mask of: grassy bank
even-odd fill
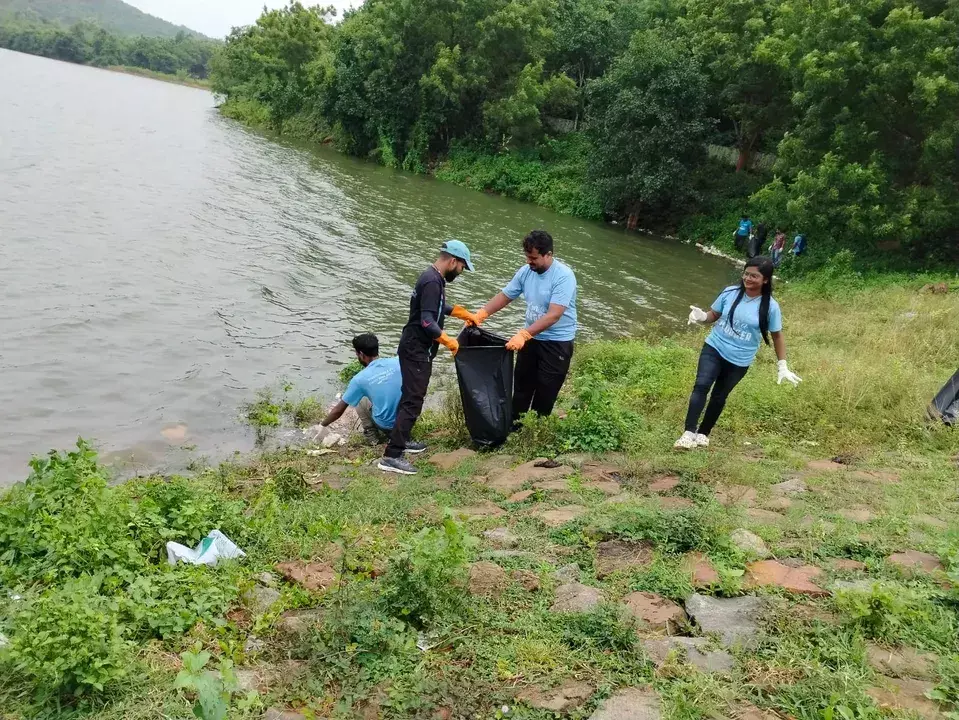
[[[908,717],[906,697],[928,718],[955,711],[959,693],[959,435],[924,419],[925,405],[954,370],[959,351],[959,286],[944,294],[922,291],[921,284],[860,281],[842,271],[780,291],[791,365],[805,380],[798,388],[776,386],[772,353],[767,349],[733,395],[708,452],[674,453],[703,331],[586,346],[579,350],[560,418],[530,423],[497,454],[422,458],[416,478],[386,478],[370,466],[375,450],[354,445],[322,456],[292,449],[206,470],[190,478],[150,478],[112,487],[88,450],[35,463],[30,479],[0,499],[0,630],[10,641],[0,652],[0,714],[4,717],[188,718],[199,701],[201,717],[260,717],[268,707],[320,718],[585,718],[622,688],[643,688],[667,720],[738,717],[816,720]],[[761,597],[766,602],[750,644],[727,647],[679,611],[694,590],[711,598]],[[170,539],[192,546],[217,526],[247,551],[246,559],[214,568],[167,568],[162,545]],[[434,453],[461,447],[466,439],[454,401],[419,424]],[[710,671],[663,650],[666,628],[673,635],[705,638]],[[792,590],[756,585],[771,567],[795,569],[816,588],[791,580]],[[641,591],[678,604],[669,623],[645,613]],[[258,409],[307,423],[300,405],[262,397]],[[755,565],[762,548],[745,549],[742,530],[753,532],[782,566]],[[313,563],[308,579],[284,581],[278,562]],[[927,552],[923,571],[897,565],[901,551]],[[539,455],[558,456],[564,467],[534,470],[521,464]],[[554,604],[571,591],[583,612],[563,612]],[[693,576],[694,561],[707,561],[716,574]]]
[[[117,72],[144,77],[171,83],[178,84],[200,89],[210,89],[210,81],[193,77],[185,72],[181,72],[176,74],[171,74],[153,71],[145,68],[130,66],[110,66],[105,69]]]

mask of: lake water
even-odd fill
[[[580,339],[625,336],[641,322],[683,322],[691,303],[704,304],[737,273],[730,265],[685,246],[555,214],[541,208],[394,171],[319,148],[274,141],[219,116],[205,91],[0,50],[0,409],[0,484],[25,478],[30,455],[73,445],[78,435],[92,439],[112,460],[123,459],[126,471],[177,470],[197,456],[218,458],[253,447],[253,433],[240,422],[240,409],[259,389],[287,381],[328,401],[339,388],[335,375],[352,356],[349,339],[360,331],[376,331],[386,352],[392,352],[406,316],[410,288],[444,238],[456,237],[470,244],[478,271],[451,284],[449,300],[475,308],[500,289],[522,263],[521,239],[531,228],[546,228],[555,238],[558,256],[575,269],[579,284]],[[510,334],[521,326],[521,302],[489,323],[492,329]]]

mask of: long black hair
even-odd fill
[[[766,281],[762,287],[759,314],[760,331],[766,345],[770,344],[768,333],[769,322],[768,317],[770,304],[773,288],[773,279],[774,265],[772,260],[765,256],[757,256],[747,260],[744,268],[755,267],[760,271]],[[727,322],[730,328],[734,327],[733,323],[734,315],[738,305],[745,294],[745,284],[741,278],[736,297],[730,309]]]

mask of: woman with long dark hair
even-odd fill
[[[716,323],[706,340],[700,356],[695,384],[689,403],[684,432],[674,445],[680,450],[708,446],[710,433],[723,410],[729,394],[745,375],[758,353],[761,338],[768,346],[771,334],[778,359],[778,384],[786,380],[796,385],[802,380],[787,367],[780,306],[772,296],[773,262],[766,256],[757,256],[746,261],[740,284],[723,290],[708,312],[692,305],[688,324],[709,324]]]

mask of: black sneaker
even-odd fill
[[[412,454],[418,454],[423,452],[427,449],[427,445],[425,443],[414,441],[410,441],[406,443],[405,449],[407,453]]]
[[[402,458],[396,458],[382,457],[376,467],[383,471],[406,475],[413,475],[417,474],[416,468],[411,464]]]
[[[365,442],[370,445],[377,445],[384,444],[386,441],[381,433],[375,430],[368,430],[363,433]]]

